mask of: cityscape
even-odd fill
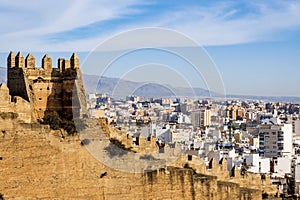
[[[277,185],[278,193],[284,195],[291,195],[299,193],[299,175],[300,171],[299,164],[299,142],[300,126],[299,113],[300,105],[280,102],[266,102],[259,100],[255,101],[251,100],[247,101],[234,99],[221,101],[184,98],[147,98],[136,96],[127,96],[124,100],[117,99],[113,99],[104,94],[88,94],[88,101],[89,113],[92,118],[108,118],[110,123],[114,126],[119,127],[129,135],[132,135],[134,143],[139,138],[147,138],[154,136],[157,142],[170,145],[176,143],[180,144],[181,150],[188,154],[203,158],[207,163],[212,156],[218,163],[224,157],[227,161],[227,168],[230,173],[234,166],[240,168],[247,165],[247,172],[270,176],[272,184]]]

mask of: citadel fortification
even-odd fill
[[[87,113],[85,91],[82,79],[82,75],[79,66],[79,57],[74,52],[69,61],[62,58],[58,59],[58,64],[57,68],[53,68],[52,59],[47,54],[43,57],[40,69],[36,65],[36,61],[32,54],[28,54],[25,60],[21,52],[16,55],[11,51],[7,59],[7,85],[9,89],[9,93],[13,99],[16,96],[23,98],[25,101],[29,102],[32,109],[32,113],[31,120],[35,121],[43,118],[46,111],[56,111],[60,113],[63,112],[67,118],[80,117]]]
[[[172,199],[217,200],[225,199],[238,200],[257,200],[262,199],[262,193],[275,194],[277,189],[271,186],[267,175],[263,179],[258,174],[247,174],[243,176],[236,167],[233,172],[228,172],[226,158],[219,162],[212,159],[208,165],[200,158],[188,155],[179,157],[175,162],[155,170],[140,169],[140,172],[130,173],[122,172],[109,167],[93,157],[86,149],[86,145],[92,145],[88,143],[82,143],[82,139],[78,135],[69,136],[61,130],[52,131],[48,125],[42,125],[36,122],[42,118],[47,110],[60,112],[65,110],[69,116],[83,116],[86,111],[85,93],[80,70],[78,57],[74,53],[69,61],[64,59],[58,59],[58,68],[53,68],[51,58],[45,54],[41,68],[36,68],[34,57],[30,54],[24,59],[20,52],[16,56],[11,52],[8,58],[8,87],[2,83],[0,87],[0,193],[6,199],[141,199]],[[88,128],[100,130],[97,139],[102,141],[107,140],[107,145],[111,144],[108,137],[113,136],[118,139],[125,147],[129,145],[128,138],[111,133],[115,130],[109,127],[109,124],[102,121],[88,123]],[[148,149],[155,150],[155,142],[149,141],[140,144],[151,144],[149,148],[141,148],[147,156]],[[120,156],[115,158],[124,163],[124,159]],[[105,154],[105,147],[98,153]]]

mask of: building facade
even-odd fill
[[[212,125],[211,124],[211,113],[209,109],[203,108],[204,109],[195,110],[191,112],[191,122],[194,128],[198,128],[208,126]]]
[[[292,125],[290,124],[284,124],[282,125],[260,125],[259,130],[259,136],[260,146],[259,144],[260,153],[262,156],[271,158],[272,157],[281,157],[287,155],[287,156],[291,156],[293,148],[293,144],[292,139],[293,141],[292,130]]]

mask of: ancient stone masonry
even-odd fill
[[[3,83],[1,84],[0,85],[0,123],[3,124],[7,123],[7,121],[14,119],[24,122],[29,123],[31,122],[31,110],[30,103],[26,101],[20,97],[16,97],[12,98],[9,94],[9,90],[7,86]]]
[[[196,165],[206,165],[198,158],[193,157],[192,161],[188,161],[188,164],[194,168],[170,166],[151,171],[144,171],[141,173],[128,173],[115,170],[106,166],[94,158],[80,143],[80,138],[76,136],[68,136],[60,131],[51,131],[49,126],[31,123],[31,124],[20,123],[13,120],[9,121],[10,126],[0,123],[0,142],[1,146],[0,151],[0,193],[4,195],[4,199],[115,199],[124,199],[128,200],[137,199],[173,199],[196,200],[220,200],[224,199],[241,200],[257,200],[261,199],[261,190],[247,187],[242,187],[240,182],[219,179],[217,176],[207,174],[205,167],[197,172]],[[186,157],[182,157],[182,164],[186,165],[187,162]],[[259,187],[259,184],[255,185],[251,184],[255,187]],[[215,167],[221,168],[218,164]]]
[[[32,119],[36,120],[44,118],[45,111],[56,111],[64,114],[67,118],[80,117],[87,113],[86,104],[86,97],[81,71],[79,67],[79,58],[74,52],[69,61],[60,57],[58,60],[58,67],[53,69],[52,60],[47,54],[43,57],[41,68],[37,68],[35,59],[32,54],[27,54],[25,61],[23,56],[20,52],[16,55],[11,51],[7,59],[7,82],[10,94],[13,97],[18,96],[31,103],[30,104],[32,109]]]

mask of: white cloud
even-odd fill
[[[96,22],[119,18],[142,11],[132,8],[133,5],[140,5],[142,1],[136,0],[130,0],[126,1],[120,0],[109,1],[105,0],[89,0],[83,1],[79,0],[57,1],[45,1],[29,0],[22,4],[7,0],[1,0],[0,7],[5,11],[0,12],[0,45],[0,51],[18,50],[27,51],[84,51],[93,49],[98,44],[108,37],[119,32],[133,28],[150,27],[163,27],[172,29],[184,33],[203,45],[223,45],[244,43],[270,40],[274,33],[288,29],[300,26],[300,1],[273,1],[268,3],[259,1],[248,3],[257,8],[258,12],[242,14],[237,17],[234,16],[239,14],[239,8],[234,1],[219,2],[212,6],[208,7],[195,6],[191,7],[188,5],[184,6],[182,10],[166,10],[151,18],[134,24],[125,24],[118,30],[105,30],[92,38],[83,38],[70,41],[63,41],[60,43],[52,43],[44,37],[51,34],[59,33],[88,25]]]
[[[27,0],[26,3],[21,3],[13,1],[4,0],[0,2],[1,13],[0,11],[0,32],[1,36],[0,41],[1,44],[0,51],[7,51],[11,49],[31,50],[40,49],[40,50],[49,49],[48,46],[55,47],[51,50],[58,50],[55,46],[44,41],[41,39],[46,35],[52,34],[79,28],[96,22],[113,19],[129,14],[132,14],[139,11],[130,7],[133,5],[137,5],[142,4],[137,0],[129,0],[125,1],[121,0],[108,1],[104,0],[89,0],[47,1]],[[62,45],[65,46],[68,50],[68,46]]]
[[[227,5],[223,4],[217,5],[206,9],[200,8],[187,8],[179,13],[181,14],[176,13],[172,17],[172,13],[168,13],[164,16],[165,20],[160,26],[166,26],[185,33],[193,38],[203,45],[221,45],[236,44],[260,41],[272,40],[273,35],[278,31],[283,31],[290,28],[300,27],[300,2],[293,1],[292,3],[282,2],[275,8],[262,3],[255,3],[259,12],[252,14],[247,14],[234,18],[229,18],[237,12],[236,7],[235,9],[231,9],[232,4]],[[179,15],[183,17],[179,19],[175,17]],[[273,38],[275,40],[278,38]]]
[[[14,13],[9,13],[7,20],[1,20],[0,23],[1,27],[9,26],[12,24],[16,27],[23,29],[16,33],[45,34],[47,34],[60,32],[70,30],[100,21],[112,19],[129,13],[131,14],[137,11],[129,7],[138,4],[138,0],[132,0],[126,1],[118,0],[112,1],[100,0],[84,0],[86,1],[78,0],[56,1],[45,1],[27,0],[25,5],[5,2],[3,6],[7,6]],[[24,27],[24,21],[26,25]],[[26,19],[31,19],[27,21]]]

